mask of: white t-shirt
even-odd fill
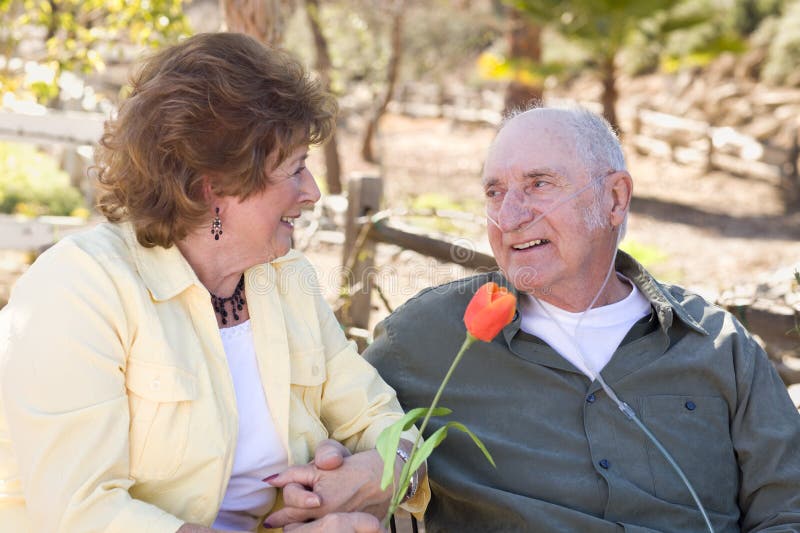
[[[238,414],[238,436],[231,476],[219,513],[211,528],[226,530],[255,530],[260,520],[274,505],[277,491],[261,480],[288,467],[287,453],[282,444],[269,409],[259,375],[251,327],[249,320],[235,326],[221,329],[220,333],[234,384]]]
[[[630,329],[637,321],[651,313],[650,301],[625,277],[618,274],[619,279],[633,287],[630,294],[621,301],[589,310],[581,321],[582,312],[572,313],[527,295],[522,295],[520,299],[521,329],[540,338],[592,380],[607,364]],[[580,319],[579,331],[574,331]],[[561,327],[556,324],[553,319],[557,320]],[[575,346],[576,340],[580,351]]]

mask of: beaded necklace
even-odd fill
[[[225,307],[230,304],[231,313],[235,322],[240,319],[238,312],[243,310],[243,307],[246,303],[244,295],[244,275],[243,273],[233,293],[230,297],[220,297],[212,293],[211,294],[212,305],[216,314],[220,316],[222,325],[227,325],[228,321],[228,312]]]

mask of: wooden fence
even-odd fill
[[[451,240],[439,239],[392,225],[388,213],[380,209],[383,191],[383,178],[372,176],[355,176],[348,181],[348,204],[342,262],[343,266],[342,294],[346,295],[336,307],[337,316],[345,324],[348,334],[362,345],[369,336],[368,328],[373,294],[383,298],[379,288],[374,282],[374,260],[377,243],[393,244],[429,257],[475,269],[493,270],[498,267],[493,257]]]
[[[667,157],[678,163],[697,166],[707,171],[718,169],[737,175],[765,180],[783,189],[791,203],[800,200],[800,179],[798,175],[798,158],[800,154],[797,129],[793,134],[790,145],[786,147],[759,140],[729,127],[715,127],[707,123],[641,108],[637,108],[634,120],[631,141],[640,154]]]

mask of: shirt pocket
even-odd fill
[[[314,449],[317,442],[328,437],[328,432],[321,420],[321,414],[322,394],[327,375],[324,348],[320,347],[293,353],[291,360],[291,397],[290,420],[293,435],[304,438],[310,451]]]
[[[133,359],[129,359],[126,372],[130,417],[129,445],[130,453],[130,476],[140,481],[165,479],[175,474],[186,451],[191,413],[191,401],[197,399],[197,378],[182,368]]]
[[[691,483],[705,507],[724,512],[736,505],[738,489],[738,466],[732,444],[727,403],[722,398],[714,396],[670,395],[644,397],[642,416],[644,423],[655,435],[677,463]],[[696,505],[686,486],[658,449],[647,439],[647,452],[656,496],[667,501],[692,507]]]

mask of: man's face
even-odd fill
[[[590,180],[604,176],[590,176],[577,154],[570,131],[553,116],[527,113],[516,117],[500,131],[488,154],[483,177],[488,218],[488,235],[496,260],[509,279],[520,291],[532,293],[538,297],[566,309],[583,291],[600,289],[594,286],[599,274],[601,283],[608,268],[613,250],[614,238],[602,207],[593,204],[597,199]],[[595,208],[595,217],[587,216]]]

